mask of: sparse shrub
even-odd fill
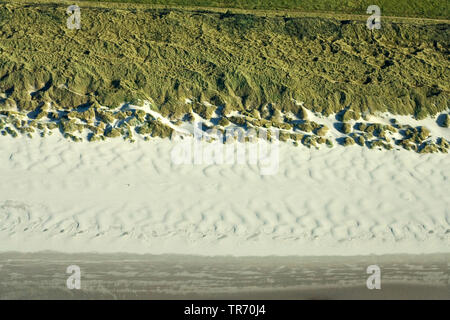
[[[230,121],[224,117],[222,117],[219,121],[219,125],[220,125],[224,127],[229,125],[230,123]]]
[[[430,129],[429,131],[426,127],[422,126],[420,127],[418,127],[419,135],[420,139],[423,140],[427,139],[430,135],[431,134]]]
[[[361,116],[358,112],[348,109],[344,111],[341,116],[341,121],[343,122],[347,122],[351,120],[356,120],[360,118]]]
[[[443,127],[449,128],[450,126],[450,115],[448,114],[444,114],[443,118],[443,122],[442,123]]]
[[[437,145],[431,141],[426,141],[419,146],[418,151],[418,152],[422,154],[425,153],[434,153],[439,152],[439,149]]]
[[[299,109],[298,113],[297,115],[299,119],[304,120],[308,120],[308,114],[306,110],[302,105]]]
[[[365,145],[365,141],[364,137],[360,135],[359,137],[358,135],[355,139],[355,141],[358,145],[363,146]]]
[[[119,130],[115,128],[112,128],[108,130],[105,130],[105,136],[109,138],[115,138],[121,136],[121,134]]]
[[[332,148],[333,147],[333,143],[331,139],[326,139],[326,143],[327,147]]]
[[[354,139],[351,137],[345,137],[343,143],[344,146],[348,146],[356,144],[355,143]]]
[[[329,130],[327,126],[323,125],[321,127],[317,129],[315,133],[320,136],[325,136],[328,131]]]
[[[341,131],[345,134],[348,134],[352,132],[352,127],[350,123],[342,123],[341,127]]]
[[[296,129],[297,128],[302,131],[307,132],[312,132],[313,128],[312,123],[309,121],[307,120],[304,122],[296,125]]]

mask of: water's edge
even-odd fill
[[[166,255],[106,254],[69,254],[54,252],[24,253],[0,253],[0,299],[450,299],[449,266],[450,254],[398,255],[335,257],[326,256],[316,257],[279,257],[275,256],[261,257],[253,257]],[[369,290],[366,285],[369,275],[366,268],[371,265],[379,266],[381,273],[381,290]],[[68,290],[66,283],[71,274],[65,272],[69,265],[79,266],[81,273],[81,289]]]

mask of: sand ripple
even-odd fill
[[[55,137],[45,139],[3,138],[0,147],[0,250],[33,251],[47,249],[70,251],[120,251],[158,253],[231,254],[243,255],[292,254],[296,255],[449,252],[450,237],[449,156],[444,154],[421,155],[404,151],[376,151],[359,148],[338,147],[326,150],[310,150],[282,145],[278,175],[261,176],[257,167],[246,165],[173,165],[170,160],[170,142],[158,140],[131,144],[115,141],[104,143],[73,143]]]

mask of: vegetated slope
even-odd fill
[[[4,93],[0,107],[6,109],[17,106],[20,111],[34,111],[45,102],[52,101],[61,108],[70,110],[81,105],[99,104],[114,107],[125,101],[153,100],[163,115],[177,118],[194,108],[199,113],[204,112],[205,105],[184,103],[187,97],[196,101],[209,101],[215,105],[225,105],[225,110],[246,110],[259,109],[269,102],[282,111],[298,112],[299,106],[293,100],[304,101],[307,108],[326,114],[335,113],[347,107],[360,112],[388,111],[399,114],[410,114],[420,118],[449,108],[449,50],[450,24],[419,24],[415,21],[400,23],[384,21],[381,30],[368,30],[364,22],[312,17],[294,17],[266,16],[172,9],[144,9],[82,8],[82,29],[70,30],[66,27],[67,5],[49,4],[5,4],[0,5],[0,92]]]
[[[441,0],[377,0],[376,3],[371,0],[266,0],[99,0],[86,0],[93,2],[137,3],[160,5],[197,6],[223,8],[256,9],[263,10],[291,10],[312,11],[357,14],[364,14],[368,6],[376,4],[381,8],[383,15],[399,16],[403,17],[407,16],[437,18],[448,18],[450,15],[448,2]]]

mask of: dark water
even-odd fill
[[[0,253],[0,299],[343,299],[450,299],[450,285],[449,281],[450,254],[428,255],[400,255],[344,257],[208,257],[173,255],[88,254],[67,254],[47,252],[43,253]],[[366,271],[368,265],[378,265],[381,271],[381,290],[369,290],[366,286],[366,280],[370,276]],[[65,272],[69,265],[78,265],[81,271],[81,289],[68,289],[66,283],[71,274]]]

